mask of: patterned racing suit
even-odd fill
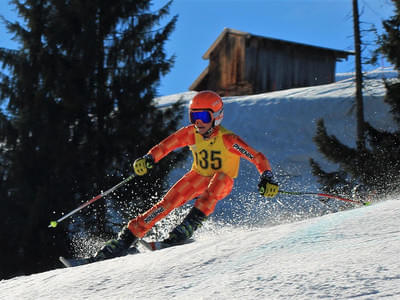
[[[238,174],[240,159],[241,157],[247,159],[255,165],[260,174],[267,170],[271,169],[269,162],[265,156],[248,145],[238,136],[221,126],[215,127],[211,136],[206,139],[196,131],[194,124],[182,128],[162,141],[148,152],[153,158],[156,163],[172,151],[180,147],[189,146],[193,155],[193,162],[191,170],[173,185],[160,202],[143,214],[133,219],[128,223],[128,227],[133,234],[137,237],[142,238],[155,224],[166,216],[174,209],[197,197],[194,206],[208,217],[213,211],[218,201],[224,198],[231,192],[234,181]]]

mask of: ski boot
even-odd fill
[[[193,234],[198,228],[202,226],[203,222],[207,220],[207,216],[201,211],[195,207],[193,207],[183,221],[176,227],[172,231],[167,239],[162,242],[171,246],[183,244],[189,239],[193,236]]]
[[[119,234],[117,239],[113,239],[106,242],[106,244],[90,259],[94,262],[126,255],[132,253],[136,250],[135,254],[139,251],[135,248],[133,248],[133,251],[129,249],[132,244],[138,240],[136,236],[135,237],[126,225]]]

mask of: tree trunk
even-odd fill
[[[363,78],[362,80],[361,59],[361,43],[359,23],[358,0],[353,0],[353,17],[354,33],[355,55],[356,79],[356,96],[357,118],[357,148],[360,152],[365,150],[364,120],[363,103],[362,86]]]

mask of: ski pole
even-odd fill
[[[137,175],[133,174],[128,177],[116,185],[104,192],[94,197],[81,205],[64,216],[55,221],[51,221],[49,226],[47,227],[51,228],[55,228],[58,224],[59,223],[70,216],[74,214],[83,208],[87,206],[101,198],[111,193],[126,183],[133,179],[133,178]]]
[[[341,196],[328,194],[323,193],[311,192],[293,192],[281,190],[279,190],[279,193],[291,195],[312,195],[322,197],[330,198],[340,200],[342,201],[356,203],[361,204],[366,206],[372,204],[369,202],[364,202],[360,200],[356,200],[345,198]]]

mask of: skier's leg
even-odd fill
[[[195,203],[195,207],[192,208],[181,224],[178,225],[170,234],[168,238],[163,242],[170,244],[179,244],[190,238],[197,229],[202,226],[203,222],[207,220],[207,218],[214,210],[216,203],[227,196],[233,188],[233,179],[224,173],[216,173],[212,178],[207,188],[200,196]]]
[[[128,227],[133,234],[138,237],[141,238],[153,227],[155,223],[159,221],[169,214],[174,209],[182,205],[188,201],[196,197],[206,190],[210,180],[210,178],[202,176],[194,171],[190,171],[182,177],[167,193],[162,200],[146,212],[132,220],[128,223]]]
[[[207,216],[208,216],[213,212],[218,201],[224,198],[229,195],[233,187],[234,181],[230,176],[218,171],[212,178],[207,189],[200,196],[195,203],[195,207],[201,211]]]
[[[102,260],[119,256],[125,255],[130,246],[140,238],[144,236],[154,225],[158,221],[165,217],[169,212],[185,203],[187,201],[196,197],[200,194],[207,188],[210,178],[201,176],[194,171],[190,171],[181,178],[167,193],[162,200],[145,213],[131,220],[123,229],[119,234],[117,239],[113,239],[107,242],[96,254],[92,259],[95,261]]]

